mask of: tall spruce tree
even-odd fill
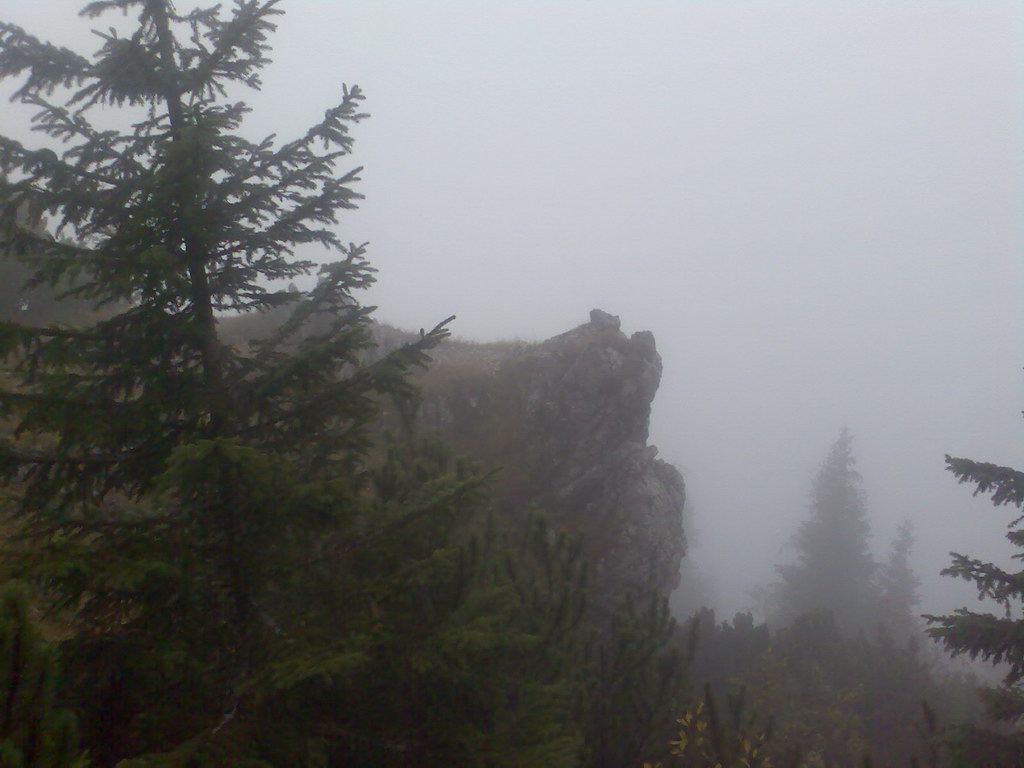
[[[926,632],[954,655],[965,655],[1003,666],[1006,672],[1002,686],[983,691],[983,699],[991,715],[996,719],[1015,722],[1024,717],[1024,621],[1018,617],[1024,600],[1024,571],[1008,571],[996,565],[953,552],[953,563],[941,573],[973,583],[977,587],[979,596],[996,602],[1006,611],[1002,616],[961,608],[946,616],[925,616],[931,625]],[[1024,549],[1024,472],[994,464],[946,456],[947,469],[961,482],[975,485],[974,494],[990,495],[994,506],[1010,505],[1018,516],[1010,522],[1007,538],[1014,546]],[[1024,754],[1024,735],[1018,734],[1005,746],[1017,757]],[[989,741],[1006,739],[992,736]]]
[[[811,612],[828,611],[834,614],[838,626],[846,634],[873,627],[876,602],[873,584],[875,564],[868,547],[870,528],[860,476],[856,470],[850,432],[844,428],[817,474],[812,486],[809,518],[802,523],[793,539],[797,555],[796,563],[778,567],[782,579],[778,593],[778,607],[781,621],[788,624],[801,615]]]
[[[5,362],[0,414],[15,430],[0,441],[0,482],[15,486],[23,573],[43,583],[69,629],[69,670],[80,698],[83,734],[99,766],[127,757],[161,752],[167,761],[236,765],[275,731],[257,716],[274,710],[277,693],[343,673],[361,661],[367,623],[332,621],[329,601],[309,609],[331,570],[307,563],[336,563],[401,527],[416,524],[438,507],[435,500],[413,508],[373,506],[366,470],[371,424],[381,395],[408,393],[406,375],[446,333],[442,325],[393,354],[365,363],[371,344],[369,312],[353,295],[374,280],[362,246],[346,245],[333,230],[338,212],[355,207],[357,170],[336,171],[352,150],[349,126],[362,118],[360,89],[343,87],[339,103],[305,133],[290,141],[250,140],[240,132],[247,107],[225,97],[239,87],[259,88],[277,0],[239,0],[228,12],[216,6],[179,13],[170,0],[106,0],[85,6],[86,18],[123,13],[131,30],[97,32],[103,44],[91,58],[39,40],[15,25],[0,22],[0,77],[18,79],[14,99],[35,108],[34,126],[43,136],[35,146],[0,136],[2,249],[31,265],[34,280],[109,311],[84,327],[0,325],[0,358]],[[244,351],[228,346],[218,335],[218,314],[255,312],[292,302],[293,310],[281,328]],[[321,266],[315,288],[294,293],[271,286],[311,272],[316,264],[296,257],[299,248],[318,248],[335,260]],[[90,119],[95,111],[126,108],[122,129],[100,129]],[[23,210],[45,214],[55,227],[51,233],[25,224]],[[293,743],[309,750],[314,737],[302,732]]]

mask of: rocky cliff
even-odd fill
[[[682,519],[685,491],[682,476],[673,466],[656,458],[657,449],[647,444],[650,408],[659,384],[662,367],[651,332],[623,335],[618,318],[594,309],[590,322],[539,344],[476,344],[449,342],[435,354],[437,363],[423,378],[423,398],[417,417],[420,428],[434,431],[480,461],[484,468],[501,467],[493,486],[499,512],[513,516],[533,507],[544,511],[554,526],[584,533],[591,570],[591,596],[597,605],[612,606],[629,592],[651,586],[666,594],[676,587],[685,545]]]

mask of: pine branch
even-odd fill
[[[983,614],[960,608],[951,615],[944,616],[924,615],[929,622],[937,625],[926,629],[929,636],[940,641],[952,655],[965,655],[973,659],[980,658],[993,664],[1008,664],[1009,670],[1005,679],[1006,683],[1013,684],[1024,678],[1024,646],[1019,642],[1020,622],[1011,618],[999,618],[989,614]]]
[[[953,565],[941,571],[941,575],[953,576],[974,583],[978,590],[979,598],[989,598],[1003,605],[1009,615],[1011,600],[1024,598],[1024,572],[1012,574],[994,565],[956,553],[952,553]]]
[[[1010,468],[988,463],[953,457],[946,455],[947,470],[955,475],[959,483],[971,483],[975,485],[974,495],[991,493],[993,505],[1011,504],[1015,506],[1024,506],[1024,473]]]
[[[0,79],[19,76],[28,73],[25,82],[11,97],[11,101],[25,101],[34,98],[40,93],[49,94],[58,88],[70,88],[80,84],[93,75],[93,68],[89,60],[66,48],[43,42],[30,35],[23,29],[10,23],[0,22]]]

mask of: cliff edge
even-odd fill
[[[449,342],[436,352],[436,364],[422,378],[423,398],[416,417],[419,428],[433,431],[482,463],[483,468],[502,467],[493,487],[500,514],[519,515],[532,508],[542,510],[555,527],[583,533],[591,575],[592,603],[610,608],[629,593],[653,588],[666,595],[676,587],[686,544],[682,523],[685,489],[682,476],[673,466],[656,458],[657,448],[647,445],[651,405],[660,381],[662,366],[652,333],[644,331],[625,337],[618,318],[594,309],[588,323],[538,344]]]

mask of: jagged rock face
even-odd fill
[[[592,602],[610,608],[630,592],[652,587],[667,595],[677,585],[680,562],[686,550],[681,518],[685,497],[683,478],[674,467],[656,458],[657,449],[647,443],[651,403],[659,385],[662,364],[650,332],[639,332],[628,338],[619,330],[619,319],[595,309],[589,323],[539,344],[451,344],[439,351],[437,365],[424,379],[424,397],[418,418],[422,427],[431,428],[480,460],[485,468],[502,466],[494,487],[500,512],[513,516],[534,507],[544,511],[554,526],[584,533],[590,566]]]

